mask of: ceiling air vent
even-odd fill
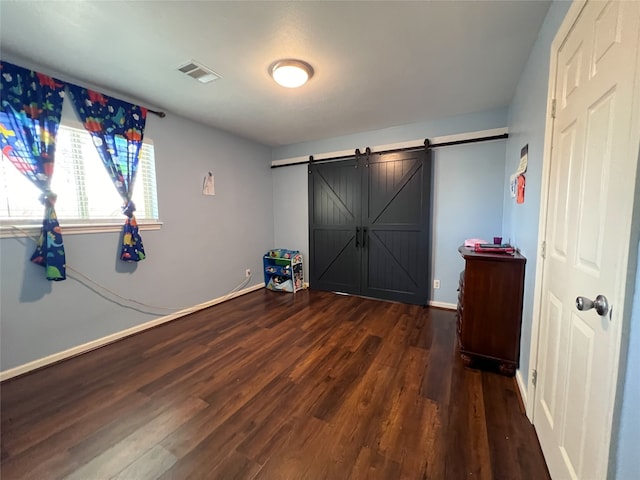
[[[178,70],[195,79],[202,83],[209,83],[222,77],[210,69],[192,60],[187,63],[179,67],[178,66]]]

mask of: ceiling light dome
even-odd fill
[[[287,88],[296,88],[304,85],[313,75],[314,71],[310,64],[303,61],[294,59],[286,59],[274,62],[270,68],[270,73],[274,80],[280,85]]]

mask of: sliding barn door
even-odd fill
[[[427,151],[419,151],[373,154],[344,161],[310,165],[309,176],[310,270],[311,288],[335,291],[415,304],[426,304],[428,300],[431,166]]]
[[[312,288],[354,294],[360,294],[361,255],[359,250],[360,234],[359,230],[361,211],[361,177],[355,157],[354,159],[331,163],[309,165],[309,202],[310,284]]]
[[[365,232],[363,253],[361,295],[415,304],[427,304],[428,296],[430,201],[430,167],[425,150],[405,152],[370,154],[363,169],[362,224]]]

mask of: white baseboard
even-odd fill
[[[429,301],[429,306],[446,309],[452,310],[456,310],[457,308],[457,304],[448,303],[444,302],[433,301]]]
[[[516,372],[515,377],[517,385],[519,389],[521,398],[526,410],[526,408],[528,404],[527,401],[527,389],[526,385],[525,385],[522,377],[521,370],[517,369]]]
[[[0,382],[7,380],[14,377],[81,354],[109,344],[126,337],[187,315],[259,289],[264,288],[264,283],[260,283],[244,289],[194,306],[150,321],[112,334],[92,341],[27,363],[4,371],[0,372]]]

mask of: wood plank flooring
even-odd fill
[[[1,454],[0,475],[2,479],[308,479],[549,479],[533,427],[523,414],[513,378],[463,367],[456,351],[454,312],[304,290],[294,295],[260,290],[139,334],[59,364],[1,384]]]

